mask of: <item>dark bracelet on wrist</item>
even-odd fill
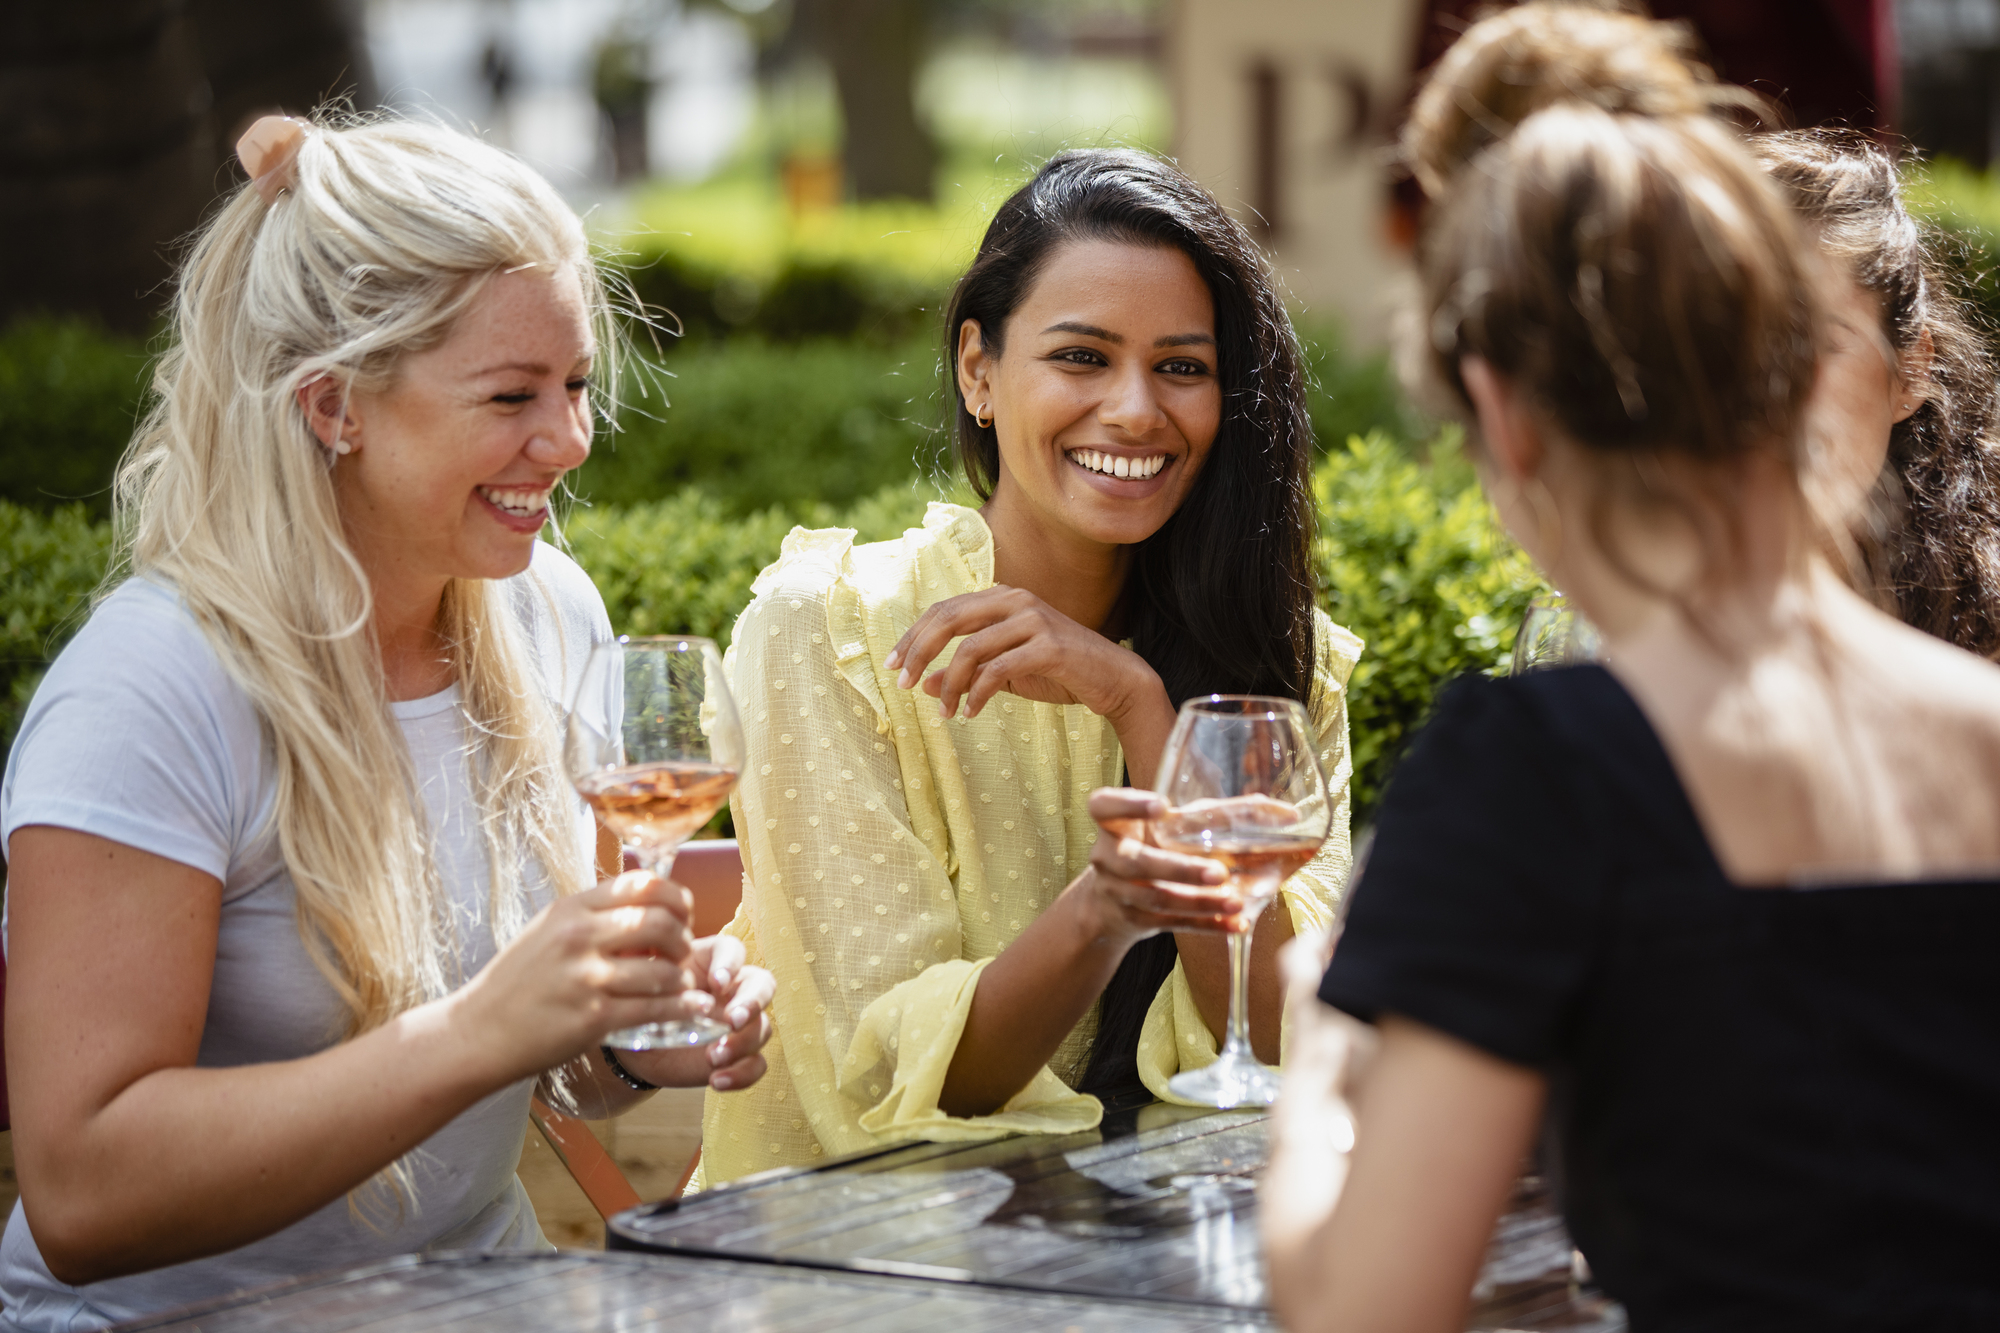
[[[637,1091],[649,1091],[658,1090],[662,1086],[647,1081],[630,1072],[621,1062],[612,1048],[607,1045],[601,1045],[600,1049],[604,1060],[609,1069],[622,1083]]]

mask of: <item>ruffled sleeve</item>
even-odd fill
[[[1348,741],[1346,686],[1364,645],[1360,639],[1316,608],[1313,686],[1307,710],[1321,747],[1319,757],[1332,809],[1329,835],[1317,856],[1283,885],[1281,895],[1296,934],[1330,928],[1352,865],[1350,818],[1352,762]],[[1153,1002],[1142,1030],[1137,1057],[1138,1071],[1149,1090],[1164,1101],[1181,1102],[1168,1091],[1167,1080],[1182,1070],[1199,1068],[1215,1060],[1219,1047],[1199,1011],[1181,965],[1177,963]],[[1289,1030],[1281,1026],[1281,1065]]]

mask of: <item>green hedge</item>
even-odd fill
[[[942,441],[938,350],[930,338],[914,335],[892,342],[819,338],[793,342],[742,334],[725,340],[692,343],[639,370],[625,389],[621,429],[603,431],[574,484],[580,496],[605,505],[664,500],[695,485],[741,516],[778,504],[797,511],[816,503],[842,506],[927,472]],[[133,427],[148,359],[142,343],[103,335],[75,321],[29,320],[0,333],[0,499],[43,509],[81,498],[98,518],[107,515],[110,477]],[[1308,334],[1309,406],[1318,438],[1328,446],[1375,429],[1400,439],[1419,439],[1422,428],[1407,409],[1384,357],[1349,357],[1331,331]]]
[[[1384,434],[1354,438],[1323,461],[1315,479],[1322,520],[1317,559],[1329,613],[1369,642],[1349,692],[1358,816],[1372,808],[1392,763],[1443,681],[1466,670],[1498,668],[1527,599],[1542,586],[1530,563],[1498,533],[1470,472],[1448,437],[1420,463]],[[862,540],[885,539],[918,522],[933,487],[899,482],[849,505],[771,506],[746,513],[696,488],[664,500],[621,506],[578,506],[564,525],[572,550],[602,592],[614,625],[624,632],[698,632],[724,641],[758,570],[769,562],[793,523],[856,527]],[[8,741],[44,664],[83,619],[110,550],[109,524],[91,521],[79,506],[44,514],[0,501],[0,611],[7,639],[0,677],[1,727]]]
[[[937,359],[927,344],[911,341],[889,348],[824,340],[785,346],[750,337],[689,348],[665,360],[663,367],[639,370],[620,394],[627,402],[619,430],[601,432],[572,486],[579,495],[601,505],[668,499],[695,485],[739,515],[777,504],[792,508],[818,503],[844,507],[891,484],[914,479],[930,458],[937,410]]]
[[[1314,478],[1321,519],[1316,551],[1323,601],[1332,617],[1362,637],[1368,645],[1350,682],[1349,711],[1357,820],[1373,809],[1394,763],[1444,683],[1468,670],[1502,671],[1528,600],[1548,587],[1526,555],[1501,531],[1452,432],[1435,441],[1422,464],[1381,433],[1354,438],[1327,457]]]
[[[109,487],[114,468],[133,431],[149,359],[139,341],[106,335],[81,321],[31,317],[16,321],[0,333],[0,500],[45,509],[80,500],[98,518],[109,514]]]
[[[2000,329],[2000,272],[1996,272],[1996,260],[2000,260],[2000,177],[1991,171],[1981,172],[1949,158],[1929,163],[1912,163],[1905,169],[1902,188],[1913,211],[1944,233],[1956,270],[1956,287],[1980,309],[1989,329]]]
[[[112,551],[110,523],[93,520],[82,505],[71,505],[46,514],[0,500],[0,746],[10,746],[20,717],[50,658],[87,617],[91,593],[101,580]]]

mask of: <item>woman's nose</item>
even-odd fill
[[[1135,365],[1118,376],[1109,388],[1098,412],[1100,422],[1136,437],[1145,436],[1165,423],[1166,419],[1154,392],[1148,368]]]
[[[530,460],[540,466],[569,470],[581,465],[589,456],[592,436],[592,421],[588,402],[580,401],[573,403],[565,402],[561,412],[540,423],[528,442],[526,453]]]

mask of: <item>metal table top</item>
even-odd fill
[[[1267,1333],[1272,1326],[1263,1316],[1198,1307],[1069,1298],[977,1286],[693,1257],[565,1252],[548,1254],[415,1256],[216,1301],[166,1316],[117,1326],[119,1333],[166,1329],[190,1333],[609,1333],[797,1333],[864,1328],[874,1333]]]
[[[875,1272],[1008,1289],[1214,1307],[1262,1318],[1268,1296],[1256,1225],[1254,1179],[1267,1160],[1265,1112],[1209,1112],[1154,1105],[1107,1115],[1099,1130],[1068,1136],[1022,1136],[975,1144],[915,1144],[816,1167],[768,1172],[680,1201],[642,1206],[613,1218],[607,1240],[613,1248],[746,1259],[847,1272]],[[1475,1327],[1623,1328],[1618,1308],[1573,1287],[1571,1244],[1552,1203],[1529,1181],[1497,1229],[1476,1296]]]

